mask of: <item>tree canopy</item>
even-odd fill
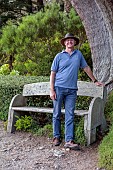
[[[21,17],[27,15],[31,13],[34,13],[44,8],[43,0],[34,1],[32,0],[23,0],[25,1],[21,0],[1,0],[0,3],[0,24],[1,26],[5,24],[9,19],[14,20],[21,19]]]
[[[60,6],[57,4],[51,4],[45,8],[44,13],[43,11],[39,11],[38,13],[30,15],[23,17],[21,22],[19,22],[17,26],[11,22],[9,22],[4,28],[3,26],[2,34],[0,42],[1,46],[2,55],[1,59],[4,60],[4,63],[9,63],[11,71],[13,69],[17,70],[22,74],[43,75],[49,75],[50,71],[50,67],[53,60],[53,59],[58,52],[62,50],[62,47],[59,42],[62,37],[63,36],[68,32],[72,32],[77,35],[80,39],[81,45],[84,41],[88,40],[87,39],[84,28],[81,21],[79,17],[73,8],[72,8],[68,14],[68,15],[60,10]]]

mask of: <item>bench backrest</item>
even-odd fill
[[[79,96],[83,96],[98,97],[104,98],[105,96],[105,88],[101,86],[102,87],[98,86],[97,86],[93,83],[92,82],[78,81],[78,90],[77,95]],[[24,85],[23,92],[23,96],[30,96],[45,95],[49,95],[50,93],[50,83],[48,82],[40,82],[36,83],[28,84]]]

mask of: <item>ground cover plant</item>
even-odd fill
[[[107,169],[105,170],[113,170],[113,90],[109,95],[106,105],[105,112],[106,117],[108,125],[108,130],[107,134],[103,139],[100,145],[99,146],[99,161],[98,163],[100,167],[105,168]]]

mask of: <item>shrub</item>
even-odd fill
[[[105,114],[107,121],[110,121],[108,122],[112,124],[113,120],[113,90],[109,95],[106,103],[105,110]]]
[[[44,127],[39,127],[37,123],[37,121],[33,120],[32,116],[30,116],[24,115],[26,116],[21,116],[20,119],[17,115],[17,119],[18,118],[15,124],[16,130],[28,131],[33,133],[39,136],[47,136],[52,137],[52,125],[48,124],[43,126]]]
[[[82,117],[78,122],[78,124],[76,121],[75,130],[75,138],[78,144],[79,143],[83,145],[87,144],[86,143],[86,139],[84,133],[84,120]]]
[[[23,130],[27,131],[31,128],[32,120],[31,116],[24,115],[26,116],[24,117],[25,116],[21,116],[20,120],[18,116],[17,117],[18,119],[15,124],[16,130]]]
[[[107,136],[105,136],[102,142],[99,147],[99,167],[107,168],[105,169],[108,170],[113,170],[113,125],[110,130],[110,131]]]
[[[10,72],[9,65],[7,64],[5,64],[1,66],[0,69],[0,75],[8,75]]]
[[[52,128],[52,124],[48,124],[43,127],[38,129],[39,130],[35,133],[39,136],[46,136],[47,138],[47,136],[51,138],[53,135],[52,131],[53,132]]]
[[[15,70],[12,70],[10,73],[10,75],[14,76],[15,74],[15,76],[19,75],[19,71]]]
[[[106,170],[113,170],[113,92],[111,92],[109,96],[106,104],[105,111],[106,117],[109,124],[109,128],[110,126],[108,134],[104,137],[102,142],[99,147],[99,162],[98,160],[99,167],[106,168]]]

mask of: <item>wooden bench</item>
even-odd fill
[[[91,82],[78,81],[78,91],[77,95],[80,96],[88,96],[93,97],[89,106],[89,109],[87,110],[76,110],[74,111],[75,115],[82,116],[84,116],[84,131],[87,142],[87,146],[88,145],[96,141],[96,131],[97,127],[101,127],[101,130],[103,133],[106,128],[106,121],[104,115],[104,109],[106,98],[106,87],[100,87]],[[19,116],[19,117],[27,112],[31,112],[48,113],[53,113],[53,109],[52,108],[36,107],[27,106],[27,97],[31,96],[38,96],[43,95],[41,96],[46,96],[50,94],[50,87],[49,82],[40,82],[38,83],[26,84],[23,89],[23,93],[22,95],[18,94],[13,97],[9,108],[8,119],[7,132],[9,132],[11,133],[15,131],[15,127],[14,125],[17,119],[15,116]],[[62,111],[63,115],[65,112],[65,111],[63,108]]]

